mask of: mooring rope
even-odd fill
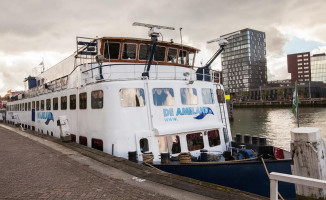
[[[182,152],[184,153],[180,153],[178,157],[181,164],[191,163],[192,162],[191,160],[192,156],[191,153],[187,152]]]
[[[261,157],[262,162],[265,169],[265,171],[269,179],[270,179],[270,176],[268,170],[264,161],[263,157]],[[283,200],[284,200],[283,196],[279,193],[281,192],[278,192],[278,196]]]

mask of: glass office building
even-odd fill
[[[311,81],[321,81],[324,83],[326,83],[326,54],[324,53],[322,54],[317,54],[313,55],[310,59],[311,63]]]
[[[243,91],[248,91],[249,93],[251,89],[257,89],[262,85],[267,83],[267,76],[266,53],[266,40],[265,33],[263,32],[247,28],[242,30],[220,36],[223,38],[226,38],[229,42],[222,54],[222,70],[223,84],[227,91],[232,95],[236,96],[241,96]]]

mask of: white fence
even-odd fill
[[[278,200],[278,181],[286,182],[291,183],[298,184],[302,185],[309,186],[313,187],[326,189],[326,181],[324,180],[315,179],[311,178],[304,177],[279,173],[273,172],[271,173],[270,174],[270,199],[273,200]]]

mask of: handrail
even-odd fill
[[[271,173],[270,174],[270,199],[273,200],[277,200],[278,198],[278,181],[286,182],[296,184],[320,188],[326,189],[326,181],[317,179],[304,177],[300,176],[286,174],[274,172],[273,172]]]

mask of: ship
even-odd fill
[[[170,41],[160,40],[161,30],[175,30],[170,27],[138,23],[132,25],[147,27],[149,39],[124,37],[76,38],[76,52],[37,76],[30,76],[25,79],[25,91],[21,98],[8,102],[6,110],[6,123],[18,125],[22,128],[28,129],[90,147],[118,157],[122,157],[138,163],[144,163],[168,172],[238,189],[264,196],[269,196],[269,185],[268,172],[290,173],[291,158],[285,151],[266,145],[266,140],[259,143],[246,143],[241,140],[233,141],[232,137],[223,85],[215,81],[217,77],[211,69],[211,64],[220,54],[231,38],[237,35],[229,35],[225,38],[217,38],[207,43],[219,43],[219,48],[205,66],[195,67],[195,60],[200,49]],[[286,183],[280,183],[280,193],[284,192],[283,196],[291,198],[295,197],[294,186]]]

